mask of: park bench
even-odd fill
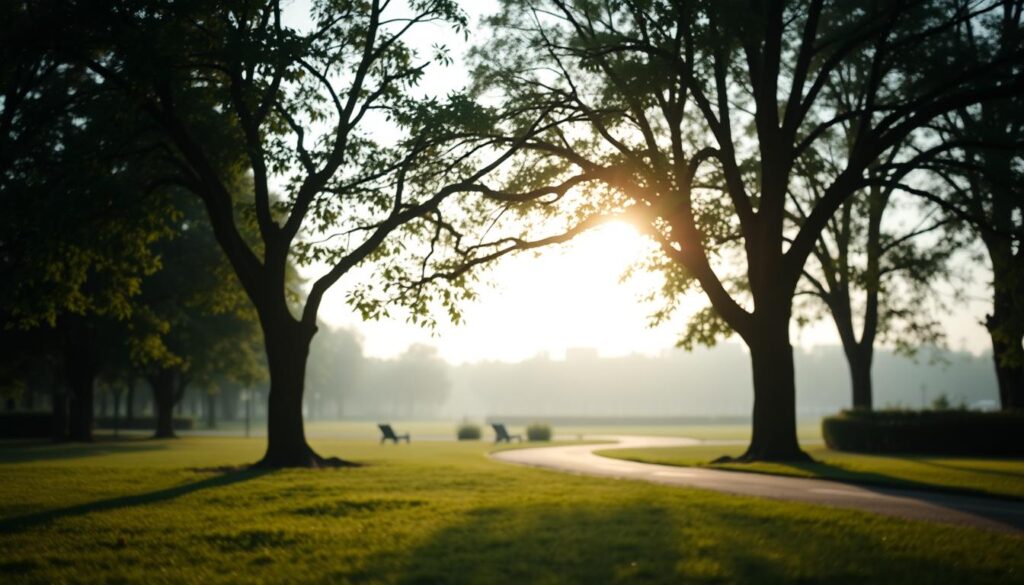
[[[380,442],[382,445],[385,441],[390,440],[397,444],[399,441],[404,439],[408,444],[410,441],[410,434],[408,433],[401,435],[397,435],[390,425],[381,423],[378,426],[382,433],[382,437]]]
[[[503,423],[492,423],[491,425],[495,431],[496,437],[495,443],[499,443],[503,441],[510,443],[513,438],[520,443],[522,440],[522,435],[510,435]]]

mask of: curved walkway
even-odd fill
[[[1024,533],[1024,502],[1019,501],[843,483],[829,480],[807,479],[692,467],[682,467],[634,462],[597,456],[593,451],[626,448],[689,446],[701,444],[699,440],[682,438],[627,436],[586,436],[586,440],[616,440],[618,445],[598,444],[516,449],[492,453],[491,457],[505,462],[586,475],[645,481],[668,485],[700,488],[735,494],[850,508],[910,519],[950,523],[1015,533]]]

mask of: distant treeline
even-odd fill
[[[566,414],[584,420],[651,421],[653,416],[674,422],[727,416],[723,420],[748,421],[752,405],[752,382],[748,355],[740,345],[728,343],[692,351],[670,350],[656,356],[633,355],[606,359],[589,349],[570,350],[563,361],[540,356],[517,363],[483,362],[454,366],[444,362],[431,347],[414,346],[394,359],[365,358],[358,336],[349,330],[323,327],[314,341],[307,377],[307,415],[313,418],[495,418],[514,425],[541,417],[556,424],[568,424]],[[953,406],[999,399],[989,355],[926,349],[914,360],[880,349],[874,371],[877,405],[919,409],[944,395]],[[798,389],[798,412],[804,416],[819,416],[850,407],[850,385],[845,358],[838,346],[821,346],[808,351],[795,350]]]

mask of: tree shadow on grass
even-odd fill
[[[957,567],[955,558],[937,569],[933,559],[917,558],[887,544],[885,531],[865,529],[843,532],[815,517],[777,516],[752,505],[687,503],[685,508],[644,500],[615,506],[572,503],[572,494],[566,494],[566,504],[478,508],[436,532],[410,551],[396,545],[353,573],[330,575],[335,581],[381,578],[403,584],[522,583],[736,583],[821,582],[860,583],[880,579],[913,582],[923,573],[940,577],[938,581],[967,582],[974,575],[969,567]]]
[[[196,482],[180,485],[146,493],[112,498],[0,520],[0,534],[7,534],[21,532],[37,526],[61,519],[86,515],[96,512],[103,512],[158,503],[170,500],[202,490],[223,487],[253,479],[272,472],[270,470],[248,469],[218,474]]]
[[[959,471],[1004,477],[1007,477],[1024,481],[1024,470],[1018,471],[988,469],[976,467],[960,465],[956,465],[946,462],[940,462],[928,457],[904,456],[893,456],[893,458],[920,464]],[[1003,459],[987,458],[983,458],[987,461],[995,461],[999,460],[1012,461],[1020,463],[1024,463],[1021,459],[1007,458]]]
[[[426,543],[411,552],[398,550],[382,554],[367,567],[364,577],[380,574],[394,574],[397,566],[407,569],[394,577],[398,583],[529,583],[574,582],[582,583],[657,582],[675,574],[674,527],[661,507],[644,502],[618,508],[589,509],[583,506],[484,507],[473,510],[458,521],[433,534]]]
[[[134,438],[103,439],[88,443],[56,443],[50,440],[36,441],[13,441],[0,443],[0,465],[53,460],[73,459],[118,453],[139,453],[167,449],[167,444],[162,441],[154,441],[149,438]]]

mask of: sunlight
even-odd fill
[[[435,334],[408,326],[400,314],[379,322],[361,322],[344,303],[343,287],[329,293],[322,314],[330,324],[357,329],[362,335],[367,356],[390,357],[400,354],[413,342],[436,346],[441,356],[452,364],[486,360],[519,361],[542,353],[559,360],[571,348],[592,348],[605,357],[635,353],[656,354],[673,345],[688,316],[702,303],[699,294],[683,302],[674,321],[653,330],[647,326],[648,316],[659,306],[643,302],[643,297],[661,286],[661,275],[639,271],[623,282],[621,278],[632,263],[651,256],[654,244],[625,222],[612,222],[589,231],[566,245],[547,248],[535,254],[524,254],[502,260],[485,278],[489,285],[481,288],[477,302],[464,307],[465,324],[459,327],[443,324]]]

